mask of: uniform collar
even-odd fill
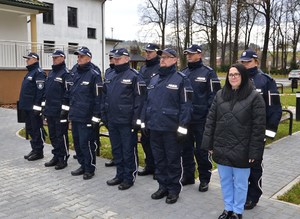
[[[31,71],[35,69],[39,68],[39,62],[36,62],[31,65],[26,66],[26,68],[29,70],[27,71]]]
[[[203,63],[201,59],[199,61],[195,62],[188,62],[188,68],[190,69],[194,69],[199,68],[203,66]]]
[[[160,60],[159,56],[155,56],[157,57],[152,58],[154,59],[146,60],[146,66],[148,67],[153,66],[159,64]]]
[[[158,70],[160,76],[165,76],[176,72],[176,65],[174,65],[176,64],[172,65],[168,67],[160,67]]]
[[[65,62],[64,61],[61,63],[56,65],[52,65],[52,69],[55,71],[57,71],[65,68],[66,66]]]
[[[129,63],[125,63],[120,65],[116,65],[115,64],[114,69],[117,73],[123,72],[129,69],[130,68]]]

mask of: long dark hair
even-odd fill
[[[236,90],[237,94],[236,96],[238,101],[242,100],[249,96],[253,89],[253,85],[249,78],[247,71],[247,70],[243,65],[239,63],[234,63],[236,64],[231,65],[231,69],[233,67],[237,69],[241,76],[241,83],[238,90],[237,91]],[[222,96],[225,101],[227,101],[231,100],[233,96],[233,92],[231,84],[230,85],[228,76],[229,72],[228,70],[224,87],[222,91]]]

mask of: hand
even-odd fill
[[[60,120],[67,120],[68,116],[68,111],[64,110],[61,110],[60,116]]]
[[[138,124],[138,122],[134,120],[132,122],[132,129],[136,130],[140,129],[140,124]]]

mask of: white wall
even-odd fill
[[[10,12],[2,11],[0,13],[0,40],[28,41],[27,32],[27,17],[24,15],[19,14]]]
[[[44,40],[51,41],[55,41],[55,45],[65,45],[67,46],[69,42],[73,43],[77,43],[81,46],[87,46],[91,51],[93,55],[92,62],[100,67],[102,52],[102,36],[101,5],[101,1],[97,0],[46,0],[43,2],[54,3],[54,25],[50,24],[43,24],[43,15],[41,14],[37,16],[37,22],[38,42],[44,42]],[[78,27],[68,27],[68,23],[67,8],[68,6],[72,7],[77,8],[77,15],[78,19],[77,21]],[[87,38],[87,27],[96,28],[96,39],[91,39]],[[68,55],[73,56],[73,53]]]

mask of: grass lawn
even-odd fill
[[[298,183],[294,185],[291,189],[292,190],[290,190],[284,194],[280,196],[278,196],[278,199],[283,201],[292,203],[300,205],[300,182],[298,182]]]

